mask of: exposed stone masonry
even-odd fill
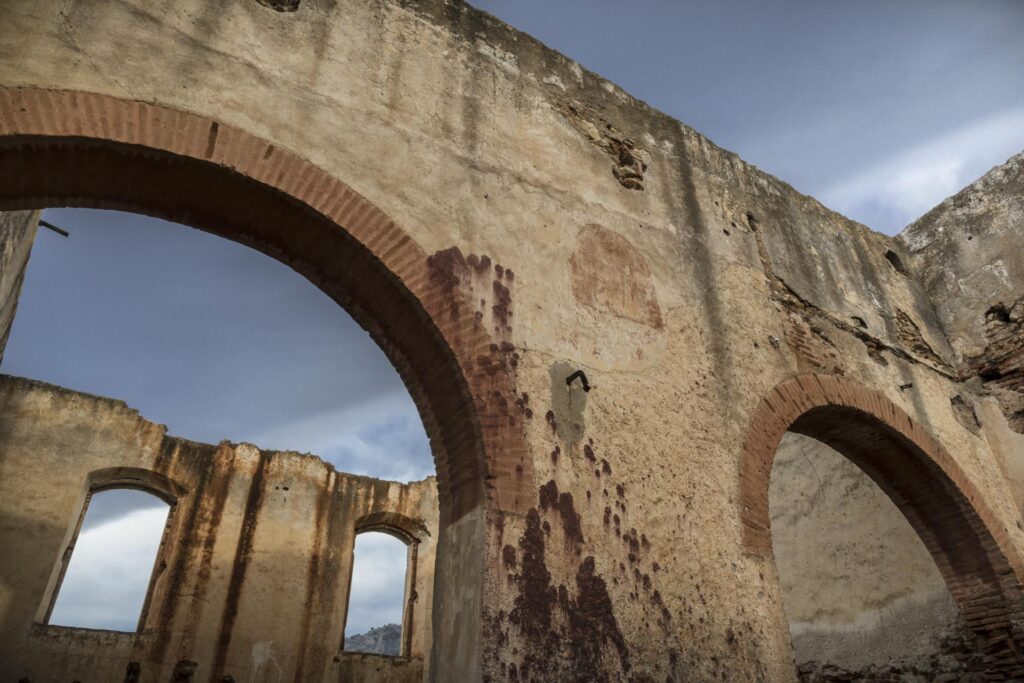
[[[965,359],[973,375],[977,375],[1000,402],[1011,428],[1024,435],[1024,295],[1009,305],[997,304],[986,311],[984,330],[987,344],[982,354]]]

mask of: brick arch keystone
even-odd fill
[[[986,655],[982,667],[1005,680],[1021,680],[1024,675],[1024,603],[1022,564],[1005,530],[979,492],[948,452],[913,418],[881,394],[852,381],[834,376],[807,374],[790,379],[776,386],[762,401],[749,428],[741,463],[739,500],[744,550],[751,556],[774,563],[768,503],[769,478],[776,451],[785,432],[792,431],[815,438],[847,457],[871,477],[899,508],[927,547],[960,609],[965,625],[977,634]]]
[[[522,511],[536,492],[520,420],[505,407],[514,404],[514,380],[509,372],[494,372],[495,362],[483,365],[476,359],[503,353],[473,316],[473,305],[462,300],[457,273],[439,270],[412,237],[369,200],[332,175],[280,146],[204,116],[155,104],[85,92],[0,87],[0,210],[70,206],[127,210],[179,222],[246,244],[285,262],[342,305],[373,337],[395,366],[416,403],[431,442],[437,470],[443,528],[481,505],[500,511]],[[456,251],[445,255],[446,263],[462,257]]]

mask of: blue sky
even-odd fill
[[[893,233],[1024,146],[1024,1],[860,0],[856,2],[722,0],[691,2],[660,0],[479,0],[475,4],[520,28],[832,208],[883,232]],[[360,328],[330,300],[291,270],[253,251],[196,231],[146,218],[111,212],[55,209],[46,218],[73,232],[68,240],[42,229],[34,248],[21,303],[1,371],[125,400],[149,419],[169,425],[170,433],[211,443],[224,439],[316,453],[345,471],[407,481],[433,473],[428,444],[411,399],[385,357]],[[367,628],[401,603],[402,548],[389,550],[386,540],[366,547],[352,582],[379,580],[387,563],[390,589],[379,585],[373,604],[353,607],[349,633]],[[118,492],[96,501],[90,537],[130,538],[162,528],[160,506]],[[83,551],[98,563],[74,582],[66,595],[87,600],[110,570],[102,564],[103,552]],[[61,619],[92,615],[98,625],[115,618],[97,606],[58,603]],[[153,562],[140,559],[136,578],[145,585]],[[132,579],[118,574],[114,589]],[[133,625],[137,613],[120,621]]]

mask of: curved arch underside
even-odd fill
[[[978,635],[980,648],[985,652],[984,670],[1005,673],[1015,680],[1024,675],[1024,596],[1021,585],[1022,571],[1006,550],[1008,540],[992,513],[982,506],[973,486],[946,451],[908,415],[881,395],[847,380],[831,376],[805,375],[780,384],[762,403],[750,431],[743,458],[741,477],[741,511],[746,552],[774,563],[768,512],[768,481],[777,446],[787,430],[815,438],[844,455],[871,477],[899,508],[925,544],[958,605],[965,625]]]
[[[476,363],[477,358],[501,353],[462,301],[451,273],[431,266],[432,261],[407,234],[374,205],[337,179],[277,146],[203,117],[154,105],[87,93],[0,88],[0,210],[70,206],[127,210],[190,225],[255,248],[289,265],[345,308],[372,336],[396,367],[418,407],[432,445],[437,470],[443,527],[482,505],[506,511],[521,508],[532,494],[532,470],[521,428],[507,409],[513,394],[509,373],[492,372],[505,363]]]

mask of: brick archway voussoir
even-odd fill
[[[742,454],[739,494],[742,541],[748,556],[774,563],[768,504],[769,479],[775,454],[786,431],[794,430],[820,439],[856,463],[872,477],[906,515],[928,549],[957,602],[966,624],[982,637],[987,654],[985,667],[1011,676],[1024,675],[1024,631],[1024,570],[1008,535],[983,497],[949,453],[912,417],[880,393],[841,377],[810,374],[788,379],[772,389],[762,401],[750,425]],[[876,443],[858,443],[858,439],[869,433]]]
[[[431,368],[413,358],[392,358],[418,406],[435,450],[440,489],[454,499],[449,522],[481,504],[500,510],[520,511],[535,495],[532,464],[521,429],[508,429],[508,415],[492,416],[487,398],[498,392],[514,403],[513,379],[504,374],[484,376],[474,371],[475,359],[494,345],[488,333],[472,317],[472,305],[451,306],[451,296],[462,297],[458,291],[439,296],[428,266],[428,254],[382,210],[339,179],[280,146],[204,116],[154,104],[87,92],[0,87],[0,150],[21,146],[28,155],[35,144],[91,144],[130,146],[141,156],[157,153],[180,159],[181,163],[207,163],[277,192],[330,222],[356,242],[385,270],[398,296],[405,292],[424,315],[420,325],[434,329],[451,353],[452,363],[433,360]],[[4,196],[0,188],[0,208],[14,208],[18,201],[44,207],[50,202],[73,201],[81,205],[151,212],[132,205],[130,196],[115,206],[105,200],[90,205],[88,198],[49,196],[44,193],[26,197]],[[467,394],[463,397],[432,395],[431,375],[457,372]],[[349,310],[373,335],[378,321],[361,319]],[[461,312],[453,321],[452,308]],[[301,234],[287,236],[301,242]]]

